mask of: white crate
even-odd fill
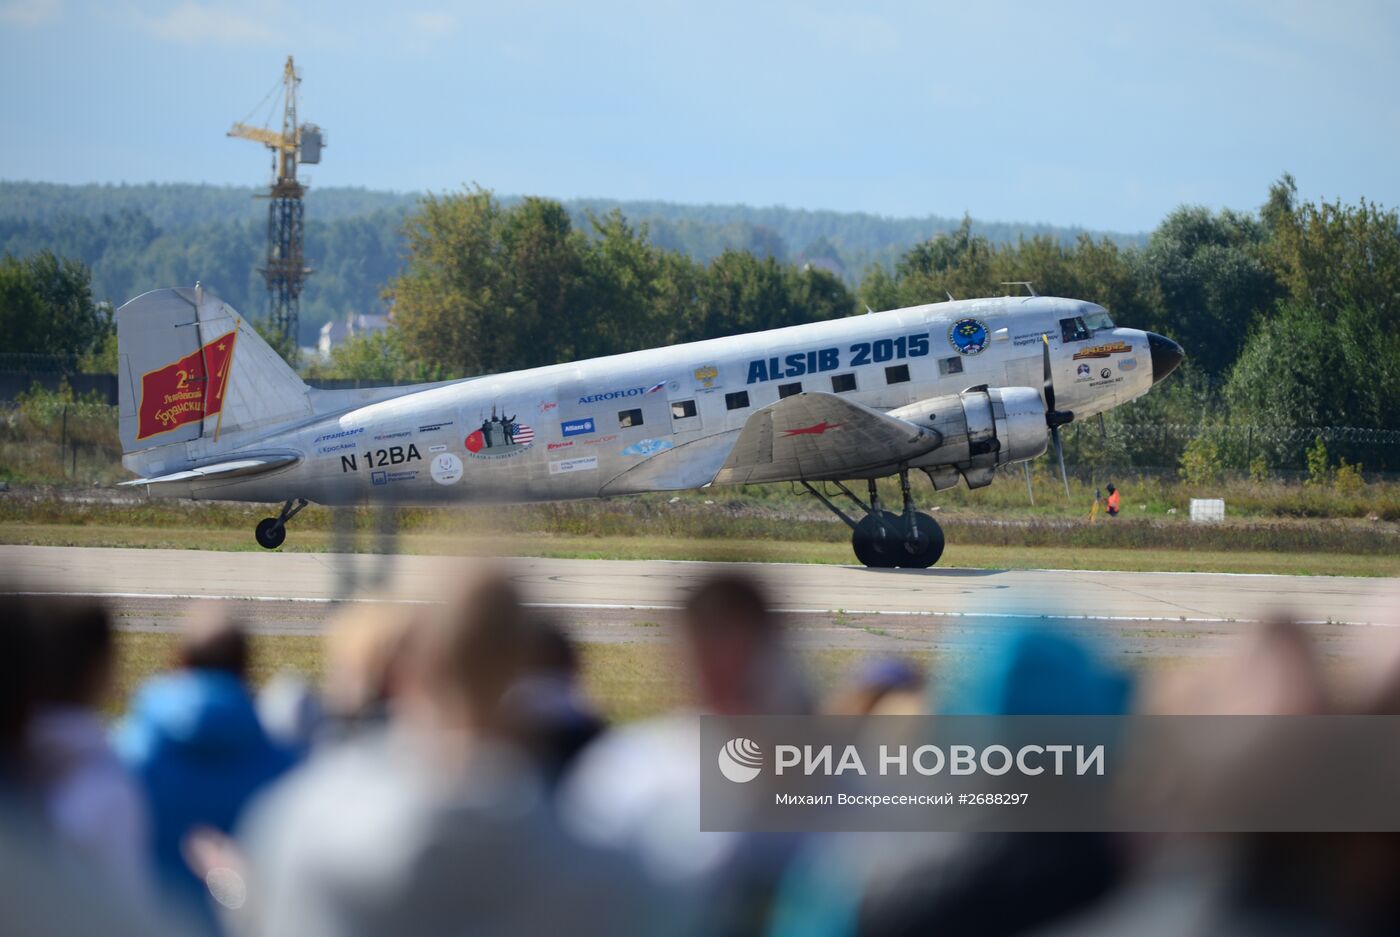
[[[1219,522],[1224,520],[1225,514],[1225,503],[1223,499],[1190,499],[1190,519],[1194,522]]]

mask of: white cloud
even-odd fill
[[[62,0],[8,0],[0,4],[0,22],[29,27],[34,27],[43,25],[56,19],[62,10],[63,4]]]
[[[274,21],[215,5],[186,0],[163,14],[143,17],[142,24],[146,31],[159,38],[176,42],[198,42],[213,41],[236,42],[270,42],[278,39],[278,33],[267,24]]]
[[[451,13],[443,12],[420,12],[409,16],[409,23],[416,31],[436,37],[446,35],[456,31],[458,24],[457,17]]]

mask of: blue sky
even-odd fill
[[[330,150],[310,174],[313,184],[443,192],[473,181],[503,193],[772,204],[905,215],[969,213],[990,220],[1043,221],[1125,231],[1146,230],[1181,202],[1253,209],[1280,172],[1294,172],[1303,195],[1400,204],[1400,5],[1392,2],[954,3],[693,3],[378,2],[0,0],[0,178],[70,182],[173,181],[260,185],[268,166],[263,150],[223,134],[265,95],[290,51],[303,74],[303,117],[327,127]]]

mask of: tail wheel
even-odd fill
[[[899,518],[891,512],[868,513],[855,527],[852,537],[852,545],[857,558],[863,565],[873,568],[894,568],[901,565],[901,539],[898,529]]]
[[[266,549],[275,549],[281,546],[286,538],[286,526],[276,518],[268,517],[259,522],[255,530],[255,536],[259,545]]]
[[[915,522],[915,534],[910,538],[907,529],[902,531],[903,536],[896,541],[897,547],[896,555],[899,567],[925,569],[937,564],[945,548],[945,537],[940,525],[929,515],[917,512],[914,516]]]

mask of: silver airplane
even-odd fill
[[[804,485],[851,528],[855,555],[864,566],[928,568],[945,548],[941,527],[913,505],[909,471],[922,469],[936,490],[990,485],[998,466],[1034,459],[1053,443],[1064,469],[1058,427],[1140,397],[1184,360],[1181,346],[1158,334],[1115,326],[1105,308],[1089,302],[1033,295],[944,302],[507,373],[433,384],[356,390],[319,390],[307,386],[233,309],[199,286],[144,293],[118,309],[120,435],[125,465],[152,496],[282,503],[281,511],[256,525],[256,542],[271,550],[285,542],[287,523],[310,502],[328,505],[555,501],[784,481]],[[904,501],[899,512],[884,509],[875,480],[898,475]],[[864,502],[846,484],[860,479],[868,484]],[[848,498],[855,516],[831,499]]]

